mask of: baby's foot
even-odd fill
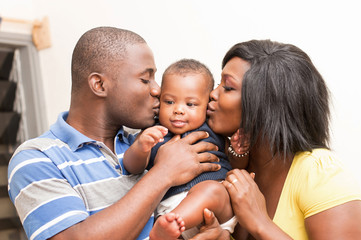
[[[185,229],[184,222],[181,217],[177,214],[173,213],[167,213],[167,214],[160,216],[156,221],[149,235],[150,239],[151,240],[164,240],[177,239]]]

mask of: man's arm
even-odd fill
[[[140,233],[160,201],[166,192],[170,187],[186,183],[201,173],[207,171],[218,171],[220,166],[208,162],[218,161],[217,157],[206,151],[213,151],[218,149],[215,145],[203,141],[193,145],[192,144],[208,136],[207,132],[195,132],[181,139],[177,136],[167,143],[160,147],[156,157],[155,166],[121,199],[111,206],[89,217],[83,221],[63,231],[51,238],[52,240],[71,239],[135,239]]]

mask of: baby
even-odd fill
[[[204,64],[192,59],[183,59],[172,64],[165,71],[162,78],[160,102],[159,120],[160,124],[144,130],[140,133],[135,141],[124,154],[123,163],[126,170],[134,174],[142,172],[147,165],[147,170],[153,166],[157,151],[161,145],[167,142],[175,135],[185,136],[192,131],[208,131],[209,137],[203,140],[217,144],[219,150],[211,153],[218,155],[220,161],[221,169],[216,172],[207,172],[200,175],[188,183],[180,186],[172,187],[166,194],[156,210],[156,217],[158,217],[150,234],[150,239],[176,239],[181,236],[187,240],[199,232],[199,227],[203,222],[203,212],[205,208],[212,210],[224,228],[232,232],[237,222],[233,214],[228,193],[220,182],[225,178],[226,174],[231,168],[224,152],[225,143],[223,137],[214,133],[206,123],[206,112],[210,94],[214,85],[214,80],[212,74]],[[181,153],[174,153],[181,157]]]

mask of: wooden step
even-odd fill
[[[14,144],[16,143],[16,139],[19,126],[20,118],[20,114],[16,112],[0,112],[0,144]]]
[[[12,228],[13,229],[0,230],[0,239],[3,240],[25,240],[27,239],[25,235],[25,234],[22,229]],[[0,224],[2,224],[1,222]]]
[[[16,88],[17,84],[14,82],[10,81],[6,81],[0,80],[0,111],[13,111],[14,104],[16,93]]]
[[[14,53],[13,51],[0,51],[0,79],[9,79],[12,68],[13,63]]]

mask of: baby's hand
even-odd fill
[[[136,144],[137,143],[140,150],[140,151],[147,152],[151,151],[152,147],[153,147],[159,142],[165,141],[164,140],[164,136],[168,133],[168,129],[162,126],[157,125],[146,129],[141,132],[138,136],[136,140]]]
[[[237,154],[243,154],[249,151],[250,144],[248,136],[244,134],[242,130],[238,129],[236,133],[234,133],[230,139],[230,143],[232,146],[232,147]]]

